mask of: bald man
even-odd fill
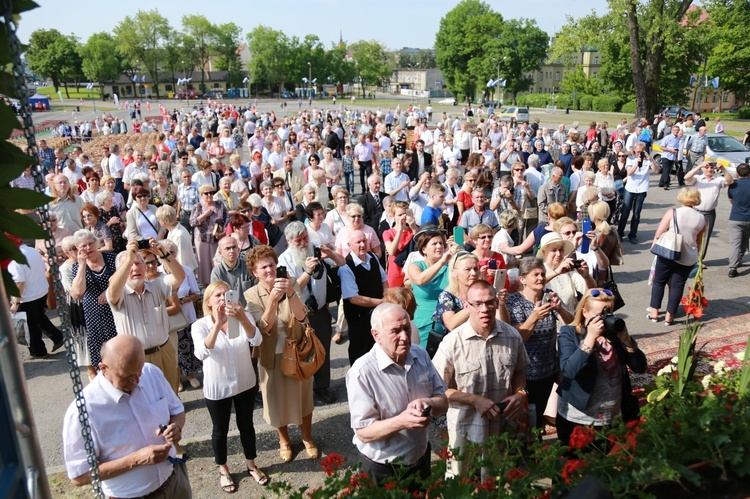
[[[388,288],[386,273],[375,254],[367,251],[367,239],[363,231],[355,230],[349,234],[348,245],[351,251],[346,258],[346,264],[339,268],[345,317],[349,326],[349,344],[348,353],[350,365],[371,349],[375,342],[370,332],[370,316],[373,309],[383,302],[384,291]]]
[[[144,345],[133,335],[120,335],[109,340],[102,346],[99,373],[83,391],[104,494],[109,497],[128,498],[140,497],[179,498],[191,498],[192,494],[184,462],[177,460],[174,446],[179,443],[185,420],[184,407],[158,367],[145,362]],[[76,405],[73,401],[66,411],[63,431],[64,457],[69,478],[76,487],[90,484],[89,468]]]

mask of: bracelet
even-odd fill
[[[528,392],[525,387],[520,387],[515,390],[514,394],[519,394],[519,393],[526,397],[528,400]]]
[[[313,274],[313,273],[307,270],[305,270],[305,273],[309,275],[310,276],[314,275]]]
[[[584,352],[588,354],[591,354],[593,350],[582,342],[579,348]]]

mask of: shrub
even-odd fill
[[[525,95],[518,99],[518,105],[525,105],[531,107],[545,107],[550,97],[548,94],[529,94]],[[523,97],[523,102],[521,101]]]
[[[611,112],[617,112],[622,107],[623,101],[620,97],[616,96],[608,95],[602,95],[594,98],[592,105],[594,111]]]
[[[743,107],[739,109],[738,116],[739,119],[750,119],[750,107]]]
[[[631,101],[622,105],[621,110],[621,112],[626,113],[631,115],[635,115],[636,111],[636,106],[637,106],[635,101]]]
[[[581,110],[588,110],[588,111],[592,110],[592,105],[594,97],[590,95],[586,95],[584,94],[579,97],[578,109]]]
[[[558,109],[573,108],[573,100],[570,94],[556,94],[556,100],[554,104],[556,105]]]

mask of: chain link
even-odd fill
[[[69,365],[69,375],[72,381],[76,405],[90,471],[92,491],[97,499],[104,499],[95,449],[89,424],[89,418],[83,395],[83,389],[71,329],[70,312],[66,294],[61,284],[58,255],[55,247],[47,205],[36,209],[36,211],[47,234],[45,242],[58,310],[61,323],[61,330],[65,338],[66,358]],[[34,165],[40,165],[39,161],[33,121],[29,108],[28,95],[24,75],[24,67],[21,60],[22,47],[16,33],[17,26],[13,17],[13,0],[2,0],[3,14],[12,63],[16,89],[20,104],[24,135],[28,148],[27,154],[34,159]],[[45,188],[44,173],[35,167],[31,169],[36,192],[43,192]]]

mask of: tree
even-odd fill
[[[193,48],[195,59],[195,65],[201,70],[201,80],[200,87],[201,91],[205,91],[205,73],[211,58],[215,52],[217,35],[215,26],[203,15],[185,15],[182,19],[182,24],[187,43]]]
[[[232,87],[237,87],[242,85],[243,75],[238,49],[242,40],[242,29],[234,23],[231,22],[216,26],[216,55],[217,53],[216,66],[217,70],[228,70],[228,85]]]
[[[416,65],[415,58],[409,53],[402,50],[396,53],[396,68],[406,68],[411,67]]]
[[[500,36],[494,40],[493,46],[497,47],[496,51],[490,52],[495,54],[495,59],[499,61],[500,75],[505,81],[505,90],[511,94],[513,103],[515,104],[517,94],[528,90],[533,83],[533,79],[529,77],[528,73],[539,69],[546,58],[549,39],[548,35],[536,26],[535,21],[523,19],[517,20],[513,19],[505,22]],[[476,75],[479,81],[486,81],[494,75],[495,64],[493,63],[490,71]]]
[[[582,47],[591,46],[598,47],[601,52],[603,64],[600,73],[602,81],[619,94],[635,96],[638,116],[651,116],[658,112],[660,104],[669,102],[684,103],[687,98],[686,91],[690,74],[694,73],[705,56],[708,26],[699,22],[700,9],[688,12],[692,0],[608,0],[609,10],[604,16],[598,16],[594,13],[576,21],[568,16],[568,24],[556,35],[552,54],[554,58],[577,53]]]
[[[463,0],[441,19],[435,43],[437,66],[442,70],[448,88],[456,95],[462,94],[468,99],[474,98],[479,80],[475,74],[487,72],[493,56],[486,52],[489,44],[491,49],[497,49],[496,39],[503,28],[503,20],[501,15],[491,10],[489,6],[479,0]]]
[[[435,52],[431,50],[420,50],[414,58],[416,63],[418,63],[421,68],[428,69],[437,67]]]
[[[189,62],[190,68],[189,72],[192,73],[194,59],[185,42],[185,38],[184,34],[178,32],[170,31],[165,38],[163,45],[164,49],[162,60],[162,68],[170,72],[172,84],[176,86],[177,79],[175,76],[176,73],[180,73],[186,66],[186,58]]]
[[[347,45],[341,44],[334,44],[331,49],[326,52],[327,63],[332,83],[338,84],[352,82],[357,77],[356,68],[351,58],[347,57],[348,53]]]
[[[154,84],[157,98],[159,98],[158,80],[160,64],[163,60],[163,46],[172,29],[167,20],[155,9],[148,11],[138,11],[134,17],[127,16],[114,28],[115,38],[119,52],[129,59],[131,65],[137,68],[141,67],[145,68]]]
[[[250,49],[252,58],[249,64],[250,75],[259,88],[263,86],[276,87],[280,93],[289,77],[290,71],[290,50],[289,39],[284,33],[265,26],[259,25],[247,34],[248,45]]]
[[[387,63],[387,57],[384,49],[382,45],[375,41],[361,41],[351,44],[350,49],[354,61],[357,78],[358,78],[362,89],[363,98],[366,98],[366,89],[367,85],[380,85],[389,80],[392,72],[392,70]]]
[[[746,103],[750,95],[750,40],[746,35],[747,28],[750,24],[750,4],[743,0],[713,0],[709,3],[705,4],[711,17],[712,25],[711,32],[716,36],[716,45],[707,60],[707,71],[710,78],[719,77],[721,89],[734,93]]]
[[[575,69],[564,74],[563,78],[560,85],[562,92],[571,94],[575,93],[593,95],[597,95],[602,93],[602,82],[598,76],[589,77],[584,73],[582,65],[576,65]]]
[[[59,91],[61,83],[65,88],[67,97],[70,98],[67,85],[68,81],[77,79],[82,74],[81,67],[81,58],[79,54],[79,42],[75,37],[63,35],[55,29],[46,30],[41,29],[33,32],[30,37],[28,50],[25,55],[30,69],[41,76],[52,80],[55,91]]]
[[[79,52],[82,59],[82,70],[85,76],[93,82],[116,81],[122,73],[122,60],[118,55],[116,49],[116,42],[110,34],[105,32],[92,34],[84,46],[80,47]],[[100,95],[103,97],[103,85],[99,85]]]

